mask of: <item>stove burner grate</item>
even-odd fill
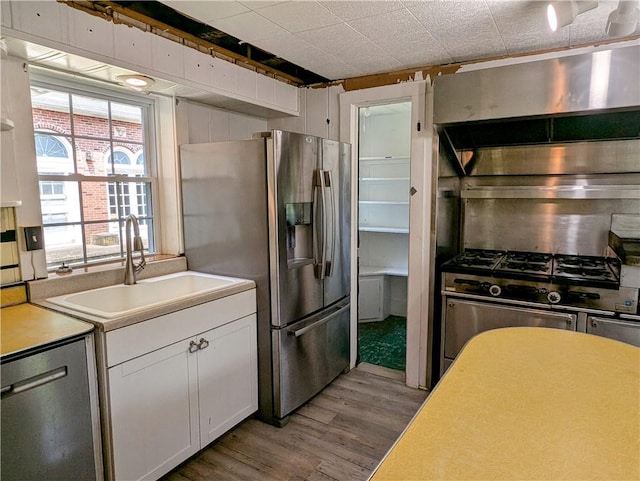
[[[499,265],[499,269],[508,270],[515,270],[525,272],[545,273],[550,269],[547,263],[520,262],[504,262]]]

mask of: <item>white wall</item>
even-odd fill
[[[39,199],[39,194],[33,124],[31,108],[30,86],[28,69],[23,60],[12,56],[2,60],[1,76],[3,112],[15,123],[15,128],[10,132],[13,137],[13,150],[15,163],[11,164],[2,163],[3,171],[0,175],[17,178],[17,190],[23,205],[16,207],[16,216],[19,254],[22,278],[24,280],[46,277],[46,262],[44,250],[26,251],[23,229],[26,226],[37,226],[42,224],[42,217]],[[15,169],[15,177],[9,170],[13,165]]]
[[[300,115],[296,117],[286,117],[268,119],[268,130],[276,129],[317,136],[339,141],[340,133],[339,96],[344,90],[342,86],[333,86],[326,88],[317,89],[311,88],[299,88],[299,97]]]
[[[176,107],[176,125],[178,145],[190,143],[206,143],[220,141],[250,139],[254,133],[268,130],[266,119],[229,111],[183,99],[178,99]]]

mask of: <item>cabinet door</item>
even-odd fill
[[[626,321],[603,318],[595,317],[588,317],[586,333],[597,335],[631,344],[640,347],[640,323],[632,321]]]
[[[196,336],[201,348],[198,352],[198,383],[200,418],[200,440],[202,448],[235,425],[256,411],[258,406],[257,389],[257,359],[256,316],[254,314]]]
[[[199,450],[197,415],[197,356],[188,352],[189,343],[185,340],[109,368],[111,422],[115,477],[120,480],[156,479]]]
[[[515,327],[522,326],[556,328],[568,330],[575,330],[576,318],[574,314],[559,313],[524,307],[514,307],[485,303],[453,299],[448,298],[446,302],[446,315],[444,333],[444,357],[451,359],[455,358],[464,345],[476,334],[493,329],[505,327]]]
[[[359,278],[359,305],[358,320],[381,320],[383,316],[383,280],[382,276],[368,276]]]

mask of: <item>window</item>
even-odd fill
[[[32,82],[31,95],[37,162],[47,264],[50,269],[63,263],[82,265],[124,258],[124,222],[129,213],[138,216],[145,250],[149,253],[154,252],[154,218],[152,204],[153,178],[149,160],[153,158],[150,139],[152,131],[153,104],[150,100],[131,97],[122,98],[86,91],[72,85],[56,86],[41,82]]]

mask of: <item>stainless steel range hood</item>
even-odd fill
[[[640,138],[640,45],[626,47],[566,57],[448,75],[436,78],[434,85],[434,121],[443,136],[457,152],[485,147],[559,143],[581,141],[635,139]]]

